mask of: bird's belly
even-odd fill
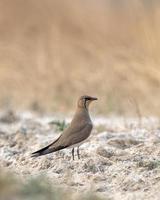
[[[84,143],[85,143],[85,140],[83,140],[83,141],[70,146],[67,148],[73,148],[78,147]]]

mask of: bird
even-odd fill
[[[92,101],[99,100],[95,97],[92,97],[87,95],[83,95],[78,99],[76,111],[70,124],[62,133],[56,140],[47,146],[39,150],[32,153],[31,157],[36,157],[44,155],[61,150],[67,148],[72,148],[72,157],[74,161],[74,148],[77,147],[77,153],[78,159],[80,159],[79,146],[90,136],[93,126],[89,113],[89,106]]]

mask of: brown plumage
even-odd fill
[[[69,147],[73,147],[72,152],[72,156],[74,161],[74,147],[72,146],[77,146],[77,152],[78,158],[80,158],[79,151],[79,146],[84,140],[88,138],[91,132],[93,126],[89,114],[89,110],[88,112],[89,105],[92,101],[97,100],[97,98],[85,95],[79,98],[76,111],[72,121],[68,128],[65,129],[63,133],[59,136],[59,138],[49,145],[33,153],[32,152],[32,157],[42,156],[43,155],[58,151],[59,150]]]

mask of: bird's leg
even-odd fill
[[[77,153],[78,159],[80,159],[79,146],[77,148]]]
[[[74,147],[72,150],[72,157],[74,161]]]

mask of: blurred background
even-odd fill
[[[10,107],[19,110],[33,109],[48,112],[69,112],[74,110],[75,106],[75,102],[80,95],[87,94],[97,96],[99,101],[95,108],[95,113],[106,115],[114,114],[121,115],[135,115],[139,113],[142,115],[160,115],[160,6],[160,0],[95,0],[44,0],[0,0],[0,109]]]

